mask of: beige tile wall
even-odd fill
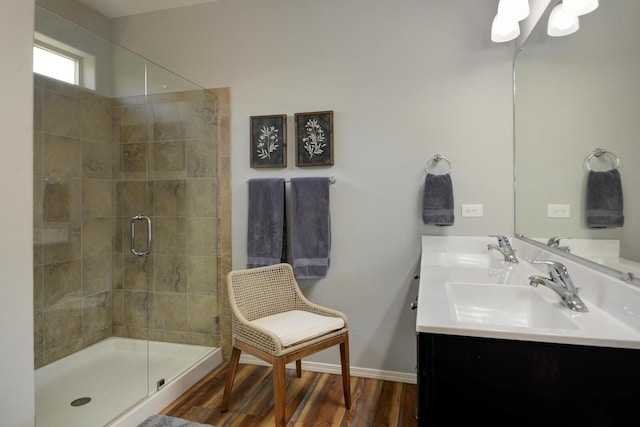
[[[228,360],[231,353],[231,316],[228,302],[226,278],[232,267],[231,222],[231,169],[230,100],[230,88],[212,90],[217,98],[216,129],[218,142],[217,164],[218,174],[218,279],[220,346],[223,350],[224,359]]]
[[[111,180],[110,100],[72,86],[36,75],[34,79],[34,307],[35,368],[49,363],[112,335],[112,270],[111,243],[113,232]]]
[[[165,341],[222,346],[226,355],[230,346],[229,315],[224,293],[226,274],[230,268],[229,89],[221,89],[109,100],[84,90],[39,76],[34,76],[34,266],[35,366],[39,367],[112,335]],[[134,257],[130,251],[129,218],[138,214],[150,216],[154,226],[153,257]],[[146,228],[139,222],[135,231],[138,250],[146,246]]]
[[[218,136],[216,110],[219,102],[214,92],[194,91],[150,96],[146,99],[138,97],[113,100],[112,111],[114,146],[114,191],[117,229],[114,248],[116,276],[120,277],[114,290],[114,336],[139,337],[146,333],[154,340],[220,346],[218,297],[219,291],[218,202],[219,198],[217,154],[221,142]],[[130,257],[129,218],[138,214],[150,215],[153,223],[153,258]],[[144,246],[146,235],[143,225],[139,230],[140,236],[139,245]],[[145,303],[149,308],[148,325],[144,323]]]

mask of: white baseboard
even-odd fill
[[[350,369],[351,376],[376,379],[413,384],[417,384],[417,375],[413,374],[391,371],[385,371],[366,368],[352,367]],[[341,374],[341,365],[313,362],[308,362],[303,360],[302,365],[303,370],[317,372],[335,374]],[[240,363],[267,366],[271,365],[251,355],[242,353],[240,357]],[[293,363],[286,366],[291,369],[295,369],[295,364]]]

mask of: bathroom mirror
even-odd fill
[[[551,37],[546,34],[549,12],[559,1],[552,1],[515,59],[514,69],[515,119],[515,169],[516,181],[515,232],[544,243],[552,236],[567,237],[560,240],[560,246],[570,254],[619,272],[640,276],[640,192],[634,185],[640,185],[640,169],[637,165],[640,157],[640,50],[637,45],[640,38],[640,2],[636,0],[601,1],[598,9],[580,17],[580,28],[576,33],[562,37]],[[587,178],[585,161],[596,148],[601,148],[613,154],[591,157],[588,163],[592,171],[610,170],[618,157],[624,202],[624,226],[615,228],[592,228],[587,225],[585,213]]]

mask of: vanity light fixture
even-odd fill
[[[563,0],[563,6],[566,11],[573,14],[577,16],[583,15],[591,12],[595,10],[599,5],[598,0]]]
[[[530,11],[528,0],[500,0],[498,6],[498,10],[491,27],[491,40],[494,42],[506,42],[514,39],[519,36],[520,32],[519,22],[527,17]]]
[[[562,3],[555,6],[551,12],[548,23],[547,29],[547,33],[549,36],[558,37],[565,36],[576,32],[579,28],[579,19],[577,15],[566,10],[564,3]]]

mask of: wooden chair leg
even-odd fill
[[[342,374],[343,390],[345,403],[345,407],[350,410],[351,404],[350,372],[349,349],[349,344],[348,333],[345,336],[344,342],[340,344],[340,351]]]
[[[297,378],[301,378],[302,370],[301,364],[302,360],[301,359],[297,359],[299,360],[296,360],[296,374]]]
[[[275,423],[276,427],[285,427],[286,423],[285,417],[286,401],[286,375],[285,358],[281,357],[276,359],[273,365],[273,377],[274,395]]]
[[[226,382],[220,409],[222,413],[223,412],[227,411],[233,384],[238,365],[241,352],[237,347],[233,347],[232,352],[229,363],[227,376],[227,380]]]

